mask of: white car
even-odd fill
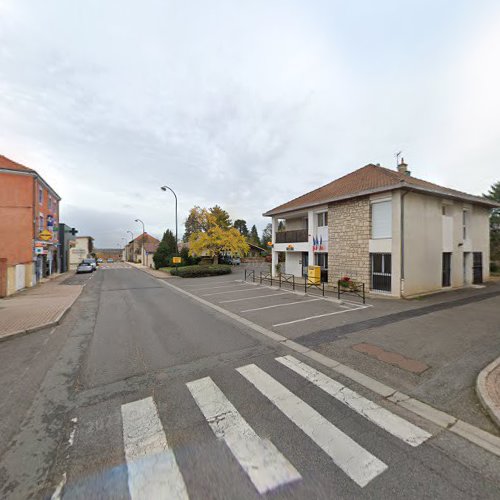
[[[94,270],[94,268],[90,262],[88,262],[82,261],[78,266],[76,270],[77,275],[78,274],[83,273],[92,273]]]

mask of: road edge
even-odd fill
[[[491,373],[496,370],[500,370],[500,356],[498,358],[486,366],[479,374],[476,381],[476,393],[481,403],[491,418],[498,427],[500,427],[500,402],[494,401],[489,392],[487,386],[487,380]]]

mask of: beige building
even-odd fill
[[[93,238],[89,236],[77,236],[75,240],[70,243],[69,258],[69,269],[76,269],[78,265],[82,260],[86,258],[90,258],[93,251]]]
[[[456,288],[483,282],[489,278],[489,210],[500,205],[487,199],[440,186],[413,177],[403,161],[396,171],[370,164],[315,190],[268,211],[263,215],[272,217],[273,235],[273,273],[280,271],[300,276],[306,275],[308,264],[321,266],[323,280],[335,285],[340,278],[347,276],[354,280],[364,282],[370,291],[400,297],[408,297],[449,288]]]
[[[153,257],[160,243],[160,241],[146,232],[145,232],[129,242],[123,250],[125,260],[129,262],[141,263],[148,267],[154,267]]]

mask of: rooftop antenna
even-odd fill
[[[399,158],[402,153],[402,151],[400,151],[395,154],[397,166],[399,165]]]

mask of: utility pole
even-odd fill
[[[173,194],[175,198],[175,230],[176,250],[176,254],[178,254],[178,203],[177,196],[173,189],[168,186],[165,185],[161,187],[161,190],[166,191],[167,189],[171,191]]]

